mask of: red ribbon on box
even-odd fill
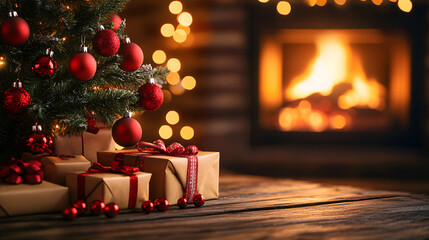
[[[78,200],[85,200],[85,177],[92,174],[101,174],[106,173],[121,174],[126,175],[130,177],[130,192],[129,199],[128,208],[135,208],[137,200],[138,184],[138,177],[134,174],[140,170],[136,167],[122,166],[121,167],[117,166],[112,166],[111,168],[107,168],[98,163],[93,163],[93,165],[89,168],[87,173],[83,173],[78,175],[77,182],[78,180],[77,187],[77,194]]]
[[[181,144],[176,142],[166,147],[164,142],[162,140],[158,140],[153,143],[145,142],[139,142],[136,146],[138,151],[130,152],[124,152],[116,154],[115,161],[112,161],[111,164],[117,166],[123,166],[123,162],[125,154],[142,153],[146,153],[146,155],[141,155],[137,156],[136,161],[136,165],[142,172],[145,158],[149,156],[165,154],[170,156],[185,157],[188,159],[187,176],[185,196],[188,202],[192,202],[193,197],[197,192],[198,168],[198,157],[196,156],[198,153],[198,149],[196,145],[191,145],[185,148]]]
[[[10,158],[8,166],[0,166],[0,179],[7,183],[16,184],[20,184],[24,182],[30,184],[37,184],[42,182],[43,176],[43,172],[40,167],[41,167],[41,162],[34,160],[28,162],[24,162],[19,159]]]

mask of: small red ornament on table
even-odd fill
[[[146,213],[151,213],[154,209],[154,203],[153,205],[152,201],[149,200],[142,203],[142,210]]]
[[[47,48],[46,53],[46,54],[39,57],[34,60],[32,64],[32,71],[35,76],[41,79],[47,79],[52,77],[56,71],[57,69],[57,65],[55,61],[52,57],[54,52]]]
[[[69,63],[69,68],[71,75],[79,80],[86,81],[92,79],[95,74],[97,69],[97,65],[96,61],[92,55],[87,52],[87,48],[83,45],[81,45],[80,53],[76,53],[72,58]]]
[[[155,208],[159,211],[162,212],[168,210],[169,203],[168,200],[162,198],[160,199],[155,199],[154,204]]]
[[[68,221],[75,219],[78,215],[78,210],[74,207],[67,207],[69,208],[65,208],[62,212],[63,218]]]
[[[102,201],[96,200],[92,202],[90,206],[91,212],[95,215],[99,216],[99,215],[103,214],[105,206],[105,203]]]
[[[86,213],[87,207],[86,202],[82,200],[80,200],[78,201],[71,206],[75,208],[76,208],[78,212],[78,215],[82,216],[83,215]]]
[[[164,95],[160,87],[155,84],[155,80],[151,77],[148,82],[140,87],[138,90],[140,96],[138,102],[139,105],[143,110],[148,111],[152,111],[158,109],[162,104],[164,99]]]
[[[131,42],[129,38],[127,36],[125,39],[125,44],[121,46],[121,47],[118,53],[122,56],[123,60],[119,67],[124,71],[128,72],[132,72],[135,71],[140,68],[142,64],[144,59],[144,55],[142,49],[136,44]]]
[[[0,27],[0,36],[3,43],[10,46],[18,46],[22,45],[28,41],[30,33],[30,29],[26,21],[18,16],[17,11],[11,11],[8,15],[9,17],[5,19],[2,23]]]
[[[22,84],[18,79],[15,83],[14,81],[13,87],[6,90],[4,94],[3,105],[4,109],[9,113],[18,115],[26,112],[31,103],[31,98],[28,92],[22,88]]]
[[[119,208],[117,204],[113,203],[110,203],[105,206],[104,211],[105,215],[109,218],[113,218],[114,217],[118,214]]]
[[[179,198],[177,202],[177,205],[182,209],[184,209],[186,207],[188,202],[186,198]]]
[[[113,31],[116,31],[120,26],[122,22],[122,20],[120,16],[116,14],[113,14],[109,16],[108,21],[109,22],[113,23]]]
[[[115,122],[112,128],[112,135],[114,140],[118,145],[126,147],[130,147],[133,146],[139,142],[142,136],[142,129],[140,124],[136,119],[132,118],[132,114],[130,112],[126,112],[128,113],[125,113],[123,118],[120,119]]]
[[[193,200],[193,202],[196,207],[200,207],[204,205],[205,201],[205,199],[203,195],[201,194],[195,194],[192,200]]]
[[[102,25],[100,25],[97,33],[93,39],[92,43],[94,49],[96,53],[104,57],[107,57],[112,56],[117,53],[120,47],[120,40],[116,33],[113,31],[109,29],[105,29]]]

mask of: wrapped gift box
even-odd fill
[[[89,204],[96,200],[104,201],[106,204],[113,202],[117,204],[121,210],[129,207],[129,201],[132,194],[130,183],[130,176],[120,174],[106,173],[93,174],[85,175],[85,172],[78,172],[74,173],[66,173],[66,186],[69,187],[69,194],[70,204],[79,200],[79,191],[83,191],[84,196],[82,198]],[[136,172],[135,174],[137,178],[136,194],[136,202],[134,208],[140,208],[143,202],[149,199],[149,182],[152,174],[143,172]],[[85,179],[83,183],[78,178],[79,174],[83,174],[82,178]],[[79,184],[83,184],[83,190],[78,188],[82,188]]]
[[[112,137],[111,129],[100,129],[97,134],[87,132],[83,132],[83,136],[67,135],[62,136],[58,135],[54,137],[54,151],[56,154],[79,155],[84,155],[87,159],[93,163],[97,161],[97,152],[102,151],[115,150],[115,143]]]
[[[157,198],[165,198],[172,204],[176,204],[178,199],[185,196],[184,192],[186,188],[188,160],[184,157],[178,157],[163,155],[153,155],[145,158],[142,166],[139,166],[141,171],[152,173],[152,178],[150,182],[150,198],[153,200]],[[214,199],[219,197],[219,152],[210,152],[200,151],[197,155],[198,159],[198,167],[197,192],[201,194],[207,199]],[[129,150],[106,151],[98,152],[97,157],[98,162],[103,165],[110,166],[111,162],[115,160],[117,154],[133,152],[138,150]],[[123,164],[127,166],[136,166],[136,159],[142,156],[142,153],[131,153],[124,156]]]
[[[87,171],[91,165],[90,161],[81,155],[77,155],[73,158],[67,157],[62,158],[54,156],[48,156],[40,157],[46,154],[34,155],[29,153],[25,153],[21,156],[24,161],[28,161],[38,159],[42,164],[42,169],[45,175],[45,180],[61,185],[65,185],[65,174],[69,172]]]
[[[45,181],[41,182],[43,183],[33,185],[27,184],[22,184],[16,185],[0,182],[0,217],[22,215],[39,213],[60,212],[69,205],[68,196],[68,189],[69,188]]]

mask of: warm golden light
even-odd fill
[[[174,125],[178,123],[180,119],[179,114],[175,111],[169,111],[166,115],[166,120],[169,124]]]
[[[68,38],[64,37],[63,36],[62,41],[66,41],[66,39]]]
[[[164,103],[168,103],[171,102],[172,98],[172,95],[170,91],[168,90],[164,90],[166,89],[162,90],[164,95]]]
[[[159,136],[164,139],[168,139],[172,137],[173,131],[171,127],[167,125],[162,125],[159,129]]]
[[[162,25],[160,30],[162,35],[165,37],[169,37],[173,36],[173,35],[175,31],[175,29],[173,25],[169,23],[165,23],[167,24]]]
[[[307,2],[309,6],[313,7],[314,6],[316,5],[317,1],[318,0],[308,0],[308,2]]]
[[[169,5],[169,11],[173,14],[178,14],[182,11],[183,7],[182,3],[179,1],[172,1]]]
[[[185,90],[182,86],[181,84],[178,84],[174,85],[170,85],[170,87],[169,87],[172,94],[176,95],[180,95],[184,93],[185,91]]]
[[[3,67],[5,64],[5,59],[2,55],[0,58],[0,67]]]
[[[285,1],[279,1],[277,5],[277,10],[279,14],[284,15],[288,15],[291,11],[291,6],[289,2]]]
[[[156,50],[153,54],[152,57],[153,61],[157,64],[161,64],[165,62],[166,60],[166,53],[164,51],[160,50]]]
[[[344,5],[346,2],[346,0],[335,0],[335,3],[339,5]]]
[[[330,118],[330,126],[334,129],[343,129],[346,125],[346,118],[344,116],[340,115],[336,115]]]
[[[181,83],[184,89],[189,90],[190,90],[194,89],[196,85],[196,81],[194,77],[190,76],[187,76],[183,78]]]
[[[188,12],[183,12],[178,15],[178,22],[183,26],[189,26],[191,25],[193,20],[192,15]]]
[[[172,58],[168,60],[167,65],[167,66],[170,71],[177,72],[181,69],[181,65],[180,61],[176,58]]]
[[[181,137],[186,140],[189,140],[193,138],[194,136],[194,129],[192,127],[188,126],[184,126],[181,130],[180,133]]]
[[[60,128],[58,124],[56,124],[55,127],[57,129],[59,129]]]
[[[327,2],[327,0],[317,0],[316,4],[319,6],[324,6]]]
[[[262,3],[266,3],[270,0],[257,0]]]
[[[119,145],[115,142],[115,148],[116,150],[120,150],[124,149],[124,147]]]
[[[384,0],[372,0],[372,2],[376,5],[381,5],[383,1]]]
[[[172,85],[175,85],[179,83],[180,81],[180,75],[176,72],[170,72],[167,76],[167,82]]]
[[[398,0],[398,6],[402,11],[406,12],[410,12],[412,8],[412,6],[413,6],[411,1],[409,0]]]
[[[180,29],[185,31],[187,35],[189,35],[191,31],[190,27],[188,26],[184,26],[179,24],[176,29],[176,30]]]
[[[186,32],[182,29],[178,29],[174,32],[173,37],[174,41],[176,41],[178,43],[182,43],[186,41],[187,36]]]

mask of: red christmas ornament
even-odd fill
[[[75,219],[78,215],[78,210],[74,207],[67,207],[69,208],[65,208],[62,212],[64,220],[70,221],[71,220]]]
[[[0,27],[0,31],[2,42],[7,45],[12,46],[16,46],[23,45],[28,40],[30,33],[30,29],[26,21],[18,16],[16,11],[13,11],[9,12],[9,17],[5,19],[2,23]]]
[[[78,212],[78,215],[84,215],[87,209],[87,206],[85,201],[81,200],[78,201],[71,206],[75,208],[76,208]]]
[[[81,52],[74,55],[70,61],[69,66],[70,73],[76,78],[83,81],[86,81],[92,78],[95,74],[97,69],[97,65],[96,61],[92,55],[87,52],[87,47],[83,46],[81,46]]]
[[[205,201],[205,199],[203,195],[199,194],[195,194],[192,200],[193,200],[193,202],[196,207],[200,207],[204,205]]]
[[[187,199],[185,198],[179,198],[177,202],[177,205],[182,209],[184,209],[187,205]]]
[[[148,200],[148,201],[143,202],[142,206],[142,210],[146,213],[151,213],[154,209],[154,203],[153,205],[152,201]]]
[[[35,59],[32,64],[32,71],[35,76],[42,79],[47,79],[52,77],[56,71],[57,69],[57,65],[55,61],[54,61],[52,57],[54,52],[48,49],[47,48],[46,54]]]
[[[51,138],[46,136],[42,131],[42,129],[41,125],[35,125],[31,127],[33,132],[26,141],[26,145],[29,151],[33,154],[38,154],[48,152],[53,143],[53,142]]]
[[[155,79],[151,78],[148,83],[145,84],[141,86],[138,90],[140,97],[138,101],[139,106],[144,110],[147,111],[152,111],[158,109],[162,104],[164,99],[164,95],[160,87],[155,84]]]
[[[21,114],[27,111],[27,110],[31,103],[31,98],[27,91],[22,88],[22,84],[19,80],[15,82],[14,81],[13,87],[5,91],[4,95],[3,104],[4,109],[8,112],[12,114]]]
[[[113,23],[113,31],[116,31],[120,26],[122,22],[122,19],[117,14],[113,14],[109,16],[108,21],[109,22]]]
[[[118,145],[126,147],[130,147],[134,145],[139,142],[142,136],[142,129],[140,123],[132,117],[132,113],[128,112],[124,114],[124,117],[116,121],[112,128],[112,135],[114,140]]]
[[[116,33],[113,31],[109,29],[104,29],[104,27],[100,25],[98,33],[95,36],[92,42],[94,50],[100,55],[106,57],[112,56],[119,50],[120,46],[120,40]]]
[[[102,201],[96,200],[92,202],[90,206],[91,211],[93,214],[98,216],[99,215],[103,214],[105,207],[105,203]]]
[[[136,44],[129,41],[131,40],[127,37],[125,41],[126,43],[122,45],[119,51],[119,54],[123,56],[123,60],[120,66],[119,66],[122,70],[127,72],[131,72],[135,71],[140,68],[142,64],[144,59],[144,55],[142,49]]]
[[[104,211],[105,215],[109,218],[111,218],[115,217],[118,213],[119,208],[117,204],[113,203],[110,203],[105,206]]]
[[[162,212],[168,210],[169,203],[168,200],[162,198],[160,199],[155,199],[154,203],[154,207],[159,211]]]

